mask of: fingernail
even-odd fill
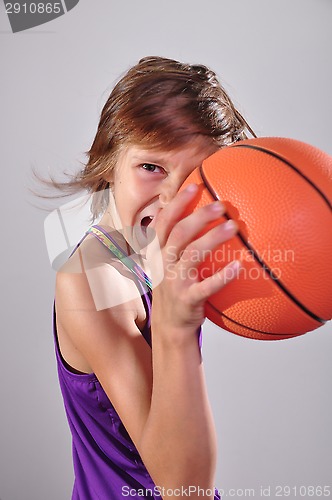
[[[235,221],[231,220],[228,220],[228,221],[224,223],[224,229],[228,231],[237,231],[238,227]]]
[[[196,192],[198,188],[197,184],[193,183],[190,183],[185,189],[186,192],[192,193]]]
[[[225,209],[224,205],[219,201],[218,201],[211,203],[209,206],[210,210],[214,212],[220,212],[222,213]]]
[[[228,265],[232,268],[232,270],[235,272],[241,269],[242,267],[241,261],[239,260],[235,260],[233,261]]]

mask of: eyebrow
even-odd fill
[[[136,154],[132,156],[132,160],[140,161],[141,162],[143,161],[147,163],[159,164],[161,163],[165,164],[166,162],[166,160],[161,157],[157,158],[159,157],[152,156],[153,153],[145,152],[147,153],[142,152],[141,154],[136,155]]]

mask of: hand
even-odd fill
[[[189,185],[186,189],[178,193],[168,205],[160,211],[153,222],[160,246],[160,254],[164,272],[163,280],[153,290],[152,327],[166,332],[171,331],[179,332],[178,340],[183,341],[181,331],[196,331],[204,320],[204,302],[238,275],[240,268],[240,261],[234,261],[221,270],[211,276],[201,280],[197,269],[204,258],[204,252],[211,250],[234,236],[237,230],[236,222],[228,221],[210,229],[205,234],[200,235],[209,223],[214,222],[223,215],[225,209],[221,202],[211,203],[186,216],[185,212],[197,193],[197,185]],[[156,269],[152,262],[152,280]],[[151,261],[156,260],[150,253]]]

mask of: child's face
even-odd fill
[[[194,139],[189,145],[175,151],[158,151],[150,150],[137,146],[128,146],[120,155],[113,177],[113,191],[116,210],[116,215],[112,214],[116,229],[124,231],[124,235],[135,250],[146,247],[146,228],[158,211],[173,198],[184,181],[195,168],[201,165],[202,161],[218,149],[211,141],[199,136]]]

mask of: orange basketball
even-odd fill
[[[235,259],[241,259],[243,267],[239,276],[206,302],[206,315],[211,321],[225,329],[242,336],[263,340],[276,340],[294,337],[318,328],[332,318],[332,266],[330,261],[332,254],[332,157],[312,146],[293,139],[268,137],[242,141],[218,151],[207,159],[189,176],[184,185],[193,182],[201,186],[193,210],[219,199],[226,205],[226,213],[222,220],[233,219],[238,222],[239,232],[230,241],[207,253],[199,271],[201,277],[209,276]]]

